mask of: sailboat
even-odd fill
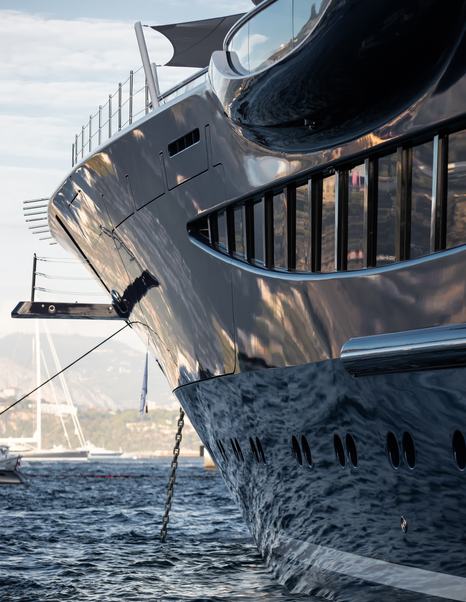
[[[59,403],[53,382],[50,384],[54,403],[45,402],[42,398],[42,388],[37,388],[35,401],[36,421],[36,428],[32,438],[21,438],[7,441],[12,452],[19,453],[24,460],[29,462],[40,461],[84,461],[88,459],[89,453],[75,407],[70,392],[63,374],[59,374],[59,378],[66,403]],[[59,445],[48,448],[43,448],[42,425],[43,414],[51,414],[59,416],[64,434],[67,446]],[[45,377],[49,378],[50,374],[42,352],[38,321],[35,322],[34,353],[36,368],[36,387],[42,383],[42,365],[46,373]],[[56,371],[60,372],[61,368],[59,360],[53,340],[46,326],[45,333]],[[71,416],[74,434],[78,441],[78,446],[73,448],[64,417]]]

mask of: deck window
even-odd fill
[[[321,17],[331,0],[275,0],[256,13],[235,32],[228,43],[227,48],[232,66],[240,72],[252,73],[265,68],[277,62],[288,54],[309,35],[318,24]]]
[[[433,154],[433,141],[428,143],[414,147],[412,150],[412,177],[411,200],[411,222],[410,245],[410,258],[416,258],[430,253],[431,225],[432,199],[432,176]]]
[[[384,156],[373,150],[356,165],[351,162],[325,166],[308,174],[299,174],[296,180],[277,184],[282,188],[260,191],[260,197],[242,198],[228,206],[199,218],[188,225],[189,232],[198,239],[231,256],[265,268],[309,273],[314,272],[330,273],[377,267],[426,256],[435,251],[466,245],[466,130],[451,133],[441,132],[410,145],[406,141]]]
[[[311,259],[311,227],[312,223],[311,216],[311,200],[310,189],[307,183],[296,188],[296,271],[310,272],[312,268]]]
[[[366,179],[365,166],[361,164],[348,171],[348,236],[347,259],[347,270],[362,269],[365,265],[366,231],[365,216],[365,202],[366,188],[367,184]]]
[[[228,250],[227,237],[227,229],[226,212],[227,211],[223,210],[218,213],[217,228],[218,226],[218,246],[223,250]]]
[[[293,0],[293,42],[295,46],[297,45],[309,35],[316,25],[321,15],[329,2],[326,0]]]
[[[377,251],[376,262],[377,266],[388,264],[396,261],[397,220],[396,213],[397,185],[397,157],[395,153],[379,159],[378,166],[378,193],[377,216]]]
[[[234,224],[235,255],[239,257],[245,257],[245,237],[244,214],[244,207],[245,206],[241,205],[234,208],[233,214]]]
[[[448,144],[448,172],[447,195],[447,226],[446,245],[448,249],[466,243],[466,130],[449,135]]]
[[[260,12],[249,21],[249,71],[252,72],[262,69],[272,64],[288,53],[291,47],[293,34],[292,27],[292,0],[277,0],[276,2]]]
[[[273,196],[273,229],[274,251],[274,268],[287,269],[287,202],[285,192],[281,192]]]
[[[336,270],[335,255],[335,222],[336,218],[335,214],[336,200],[336,175],[331,176],[323,179],[322,196],[322,220],[321,243],[321,272],[332,272]]]
[[[253,231],[254,237],[253,262],[262,265],[264,264],[264,202],[262,200],[253,204]]]

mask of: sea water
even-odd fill
[[[1,602],[86,601],[248,601],[288,602],[310,598],[289,594],[275,581],[262,560],[236,506],[229,495],[217,470],[205,469],[200,460],[181,458],[166,543],[162,544],[159,539],[170,458],[154,460],[72,463],[43,463],[24,465],[23,470],[30,486],[0,486],[0,598]]]

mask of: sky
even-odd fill
[[[22,200],[51,196],[71,169],[71,146],[74,136],[85,122],[128,75],[130,70],[139,68],[141,64],[133,27],[135,20],[147,24],[160,24],[207,18],[249,10],[253,6],[249,0],[81,0],[77,3],[63,0],[0,0],[0,205],[0,336],[21,331],[33,333],[33,320],[11,320],[10,314],[17,301],[29,299],[33,252],[45,257],[64,258],[68,256],[57,246],[49,246],[48,241],[38,241],[27,228],[22,213]],[[51,332],[90,335],[102,338],[115,330],[118,324],[74,321],[53,321],[50,325]],[[151,60],[160,64],[168,61],[172,53],[171,43],[152,30],[145,30]],[[184,78],[190,71],[167,67],[159,70],[161,89],[167,89]],[[87,274],[80,267],[68,264],[49,264],[56,275],[64,273],[84,278]],[[90,290],[98,291],[91,282],[66,282],[54,280],[53,287],[73,292],[85,285]],[[143,351],[143,346],[132,332],[125,331],[120,340]],[[47,293],[40,293],[38,299],[50,300]],[[59,299],[73,301],[78,298],[63,296]]]

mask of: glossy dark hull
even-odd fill
[[[275,568],[280,580],[296,592],[331,593],[331,599],[352,601],[442,599],[464,600],[466,596],[466,577],[464,557],[466,509],[461,500],[466,476],[456,467],[451,446],[452,433],[464,423],[466,408],[464,393],[466,374],[465,369],[366,377],[354,380],[337,360],[293,368],[264,370],[223,377],[185,387],[177,393],[203,440],[208,443],[230,489],[234,492],[261,550]],[[413,433],[416,449],[416,466],[411,470],[404,459],[395,471],[387,459],[386,436],[390,430],[401,440],[404,430]],[[357,446],[358,466],[354,468],[348,460],[344,468],[335,460],[334,434],[353,434]],[[292,456],[290,442],[292,434],[298,438],[306,436],[312,451],[312,467],[304,456],[302,465]],[[267,463],[257,462],[250,448],[250,438],[260,438]],[[237,459],[231,446],[232,435],[240,441],[245,460]],[[227,458],[222,457],[217,444],[218,439],[223,442]],[[409,525],[405,534],[399,526],[403,516]]]
[[[52,198],[49,223],[55,237],[75,254],[85,257],[105,288],[124,300],[132,327],[149,343],[158,362],[237,499],[259,547],[274,568],[279,579],[295,591],[311,592],[333,600],[466,600],[464,474],[454,462],[451,436],[466,425],[466,372],[462,359],[453,370],[438,365],[404,373],[398,363],[394,374],[374,373],[355,378],[342,366],[341,349],[352,339],[466,323],[465,289],[466,249],[465,245],[412,260],[349,272],[303,274],[263,269],[209,247],[189,234],[189,224],[207,213],[311,175],[313,170],[332,169],[342,161],[363,161],[366,153],[401,148],[407,139],[424,139],[466,126],[465,39],[456,32],[447,61],[416,97],[394,117],[391,106],[366,135],[361,127],[344,129],[325,146],[325,134],[312,136],[308,128],[242,129],[230,121],[210,84],[204,84],[150,115],[77,166]],[[401,448],[404,433],[410,433],[416,447],[413,469],[403,457],[398,469],[389,465],[386,433],[393,433]],[[199,128],[199,142],[173,157],[167,153],[167,145],[194,128]],[[350,434],[357,450],[357,468],[344,450],[345,469],[335,458],[335,434],[345,445]],[[301,449],[301,463],[292,451],[292,437],[301,445],[303,434],[310,445],[312,468]],[[213,62],[210,76],[220,88],[222,76]]]

